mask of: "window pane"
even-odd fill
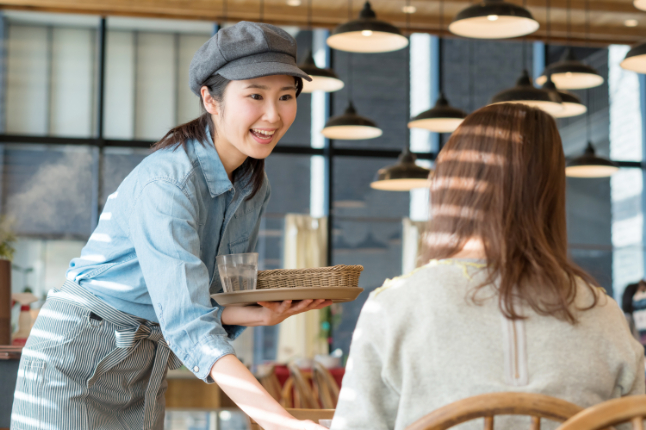
[[[96,75],[97,59],[96,44],[98,17],[18,12],[5,12],[7,31],[7,48],[6,65],[7,69],[6,100],[5,129],[7,133],[72,137],[89,137],[95,134]]]
[[[108,196],[116,191],[118,187],[125,178],[146,156],[150,154],[150,150],[140,149],[118,148],[106,148],[104,152],[103,167],[101,205],[105,204]]]
[[[2,186],[3,212],[15,220],[15,230],[17,234],[26,236],[86,238],[90,235],[92,226],[93,188],[94,182],[92,173],[95,161],[95,151],[92,147],[29,145],[5,145],[2,151],[4,161],[3,165]]]

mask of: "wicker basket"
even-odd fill
[[[300,287],[358,287],[358,282],[363,266],[359,265],[345,266],[347,265],[335,265],[337,266],[305,269],[282,269],[259,271],[257,281],[257,289],[293,288]]]

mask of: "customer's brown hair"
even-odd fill
[[[484,107],[469,115],[453,134],[439,154],[431,181],[430,206],[431,219],[425,241],[423,261],[451,257],[460,252],[471,238],[482,239],[489,272],[488,280],[474,291],[474,296],[481,287],[494,283],[498,286],[500,309],[508,319],[523,319],[512,303],[519,300],[541,315],[548,315],[574,323],[578,321],[571,307],[577,293],[577,284],[582,279],[592,291],[594,299],[588,309],[596,305],[598,297],[594,290],[597,285],[593,278],[569,260],[567,244],[565,195],[566,182],[564,153],[556,124],[552,117],[538,109],[518,104],[500,104]]]

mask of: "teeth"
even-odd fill
[[[268,131],[252,129],[255,133],[260,134],[267,136],[271,136],[275,133],[275,129],[274,131]]]

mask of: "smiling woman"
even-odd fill
[[[170,130],[154,147],[155,152],[141,162],[123,181],[116,192],[108,198],[97,227],[78,258],[71,260],[65,284],[49,295],[23,352],[12,415],[12,428],[21,429],[34,424],[43,428],[138,428],[162,430],[166,371],[184,365],[206,383],[217,382],[230,398],[266,429],[323,429],[318,424],[294,418],[269,395],[236,356],[230,343],[248,326],[274,325],[297,313],[328,306],[332,302],[304,300],[299,303],[258,303],[262,306],[223,309],[211,301],[210,295],[223,291],[215,260],[219,254],[255,251],[261,219],[271,193],[263,162],[292,124],[297,112],[296,98],[302,90],[302,79],[311,79],[296,66],[296,42],[288,33],[272,25],[242,22],[217,33],[196,52],[190,67],[190,87],[200,98],[203,113],[198,118]],[[55,334],[61,338],[55,343],[46,340]]]

